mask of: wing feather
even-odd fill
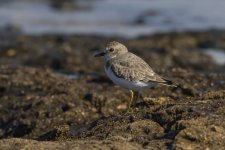
[[[112,60],[111,64],[111,68],[117,77],[126,79],[126,80],[135,82],[142,81],[146,83],[149,82],[157,82],[162,83],[166,82],[165,80],[155,73],[152,69],[144,60],[137,56],[131,53],[130,53],[118,58]]]

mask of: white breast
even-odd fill
[[[120,78],[117,77],[112,71],[110,67],[109,68],[108,70],[105,66],[105,71],[108,76],[115,84],[119,85],[124,88],[136,91],[138,91],[145,88],[151,87],[153,85],[145,83],[140,81],[136,82],[128,81],[124,79]]]

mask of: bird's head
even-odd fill
[[[97,54],[94,56],[97,57],[104,56],[106,60],[110,60],[111,59],[122,55],[128,52],[128,49],[122,44],[118,42],[114,41],[109,43],[108,43],[105,50],[104,51]]]

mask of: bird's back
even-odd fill
[[[152,69],[144,60],[132,53],[129,52],[125,54],[112,59],[110,63],[112,71],[116,74],[117,77],[123,78],[126,80],[135,82],[142,81],[146,83],[149,82],[165,82],[165,80],[163,79],[152,70]]]

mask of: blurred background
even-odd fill
[[[185,31],[189,30],[194,31],[213,29],[225,29],[225,0],[187,0],[189,1],[181,0],[137,0],[0,0],[0,28],[4,28],[7,27],[16,29],[28,34],[56,33],[71,34],[75,33],[84,34],[97,34],[110,36],[117,35],[129,38],[154,33],[174,31]]]
[[[164,1],[166,0],[0,0],[0,31],[2,35],[12,33],[21,33],[29,35],[54,34],[60,34],[69,35],[73,34],[88,35],[97,35],[110,37],[117,36],[130,39],[145,35],[149,35],[161,33],[192,31],[207,31],[212,29],[217,30],[225,29],[225,1],[221,0],[170,0]],[[219,64],[225,64],[225,53],[218,49],[206,49],[204,52],[214,58],[215,61]]]

